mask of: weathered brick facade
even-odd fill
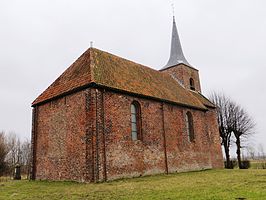
[[[33,172],[35,179],[63,180],[70,180],[94,182],[109,180],[125,177],[133,177],[153,174],[215,168],[222,168],[222,156],[216,116],[213,108],[206,111],[188,108],[176,105],[116,92],[101,88],[91,87],[39,105],[34,108],[36,117],[33,130],[35,136],[34,141],[35,154]],[[142,140],[133,141],[131,137],[130,106],[133,101],[137,101],[141,104]],[[188,110],[193,113],[195,132],[195,142],[189,142],[185,122],[185,114]]]
[[[195,90],[201,92],[200,80],[198,70],[195,69],[191,67],[187,66],[183,64],[179,64],[178,67],[172,67],[167,69],[161,72],[166,73],[167,73],[171,75],[171,76],[177,80],[184,86],[189,89],[190,87],[190,83],[189,81],[191,77],[194,81],[195,85]]]
[[[67,179],[83,181],[87,178],[86,157],[86,112],[84,92],[80,92],[46,103],[35,108],[38,113],[38,117],[35,124],[36,128],[34,145],[36,149],[35,168],[36,172],[34,176],[38,179],[48,179],[63,180]]]

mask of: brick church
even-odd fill
[[[32,134],[32,162],[31,179],[70,180],[90,182],[96,182],[116,179],[126,177],[135,177],[154,174],[179,172],[223,167],[223,162],[215,107],[207,98],[202,95],[198,70],[189,64],[183,53],[174,19],[172,33],[172,41],[169,62],[159,71],[94,48],[90,48],[85,52],[32,103],[33,111]]]

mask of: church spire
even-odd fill
[[[173,16],[173,20],[172,37],[171,46],[170,57],[168,62],[164,68],[161,69],[164,70],[170,67],[180,64],[184,64],[190,67],[192,67],[191,66],[186,59],[183,53],[181,44],[178,33],[175,20],[175,16]]]

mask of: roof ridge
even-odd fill
[[[116,57],[120,59],[122,59],[126,61],[131,62],[133,64],[139,65],[143,67],[148,68],[150,70],[160,72],[160,71],[153,68],[147,65],[141,64],[131,60],[125,58],[115,54],[96,48],[92,48],[95,50],[98,50],[99,51],[110,55]]]
[[[161,70],[157,70],[150,67],[146,65],[141,64],[128,59],[122,57],[118,55],[116,55],[112,53],[105,51],[102,50],[97,48],[92,48],[92,49],[100,51],[100,52],[108,54],[114,57],[117,57],[118,58],[129,62],[140,66],[146,68],[159,74],[161,74],[161,76],[169,77],[179,84],[182,88],[186,89],[185,87],[176,80],[171,75],[167,73],[162,73]],[[183,64],[185,65],[187,64],[181,63],[179,64]]]
[[[108,54],[114,57],[116,57],[123,60],[127,61],[133,64],[138,65],[142,67],[146,68],[157,73],[161,74],[161,76],[165,76],[169,77],[175,81],[176,81],[171,75],[166,73],[162,73],[161,70],[157,70],[150,67],[146,65],[141,64],[136,62],[122,57],[118,55],[116,55],[112,53],[105,51],[102,50],[97,48],[92,48],[92,49],[100,51],[100,52]],[[95,66],[94,64],[93,62],[93,66]],[[179,63],[182,64],[184,63]],[[180,85],[179,82],[178,84]],[[182,84],[181,86],[183,87]]]

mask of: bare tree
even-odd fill
[[[21,146],[21,142],[19,137],[14,133],[9,133],[7,137],[8,153],[6,157],[6,162],[8,166],[8,168],[6,172],[7,173],[12,177],[14,172],[14,169],[16,165],[17,164],[21,165],[22,155]]]
[[[260,159],[265,160],[266,158],[264,148],[262,144],[259,144],[258,147],[258,159]]]
[[[8,149],[7,162],[8,162],[10,166],[15,166],[16,163],[19,162],[20,150],[20,140],[15,133],[9,133],[8,137],[7,138]]]
[[[234,134],[237,151],[236,150],[239,167],[243,169],[241,159],[241,150],[243,142],[246,139],[251,136],[254,132],[255,123],[245,110],[239,105],[238,105],[228,97],[222,94],[213,93],[210,98],[213,103],[217,106],[217,112],[219,128],[220,136],[222,140],[222,144],[224,147],[226,159],[226,168],[231,168],[230,155],[230,147],[232,138],[230,137]]]
[[[6,141],[5,133],[3,132],[4,131],[0,132],[0,177],[2,174],[2,172],[3,174],[6,168],[6,164],[5,160],[8,153],[8,149]]]
[[[239,167],[241,169],[243,168],[241,160],[241,150],[243,141],[250,137],[254,132],[255,124],[253,120],[249,115],[245,109],[244,109],[240,106],[235,104],[232,111],[233,119],[232,129],[235,137],[236,139],[235,144],[236,142],[237,151],[236,151]]]
[[[0,175],[4,173],[7,175],[8,173],[11,177],[14,170],[15,164],[19,164],[21,167],[21,171],[23,174],[27,174],[28,177],[29,175],[30,164],[31,154],[31,144],[29,140],[27,139],[21,142],[21,141],[18,136],[14,133],[5,134],[2,130],[2,132],[0,132]]]
[[[253,148],[253,146],[249,146],[245,149],[247,149],[248,158],[252,158],[250,159],[255,160],[256,158],[255,152],[256,153],[254,146]]]
[[[20,165],[24,166],[23,167],[22,173],[27,174],[27,178],[29,178],[30,169],[31,149],[31,144],[29,140],[26,140],[22,143],[21,148],[21,156]]]
[[[230,157],[230,150],[232,131],[232,116],[233,104],[229,98],[224,96],[223,94],[215,93],[215,92],[211,94],[210,99],[216,106],[217,116],[218,117],[219,131],[222,143],[220,144],[224,146],[224,148],[226,159],[226,168],[232,168]]]

